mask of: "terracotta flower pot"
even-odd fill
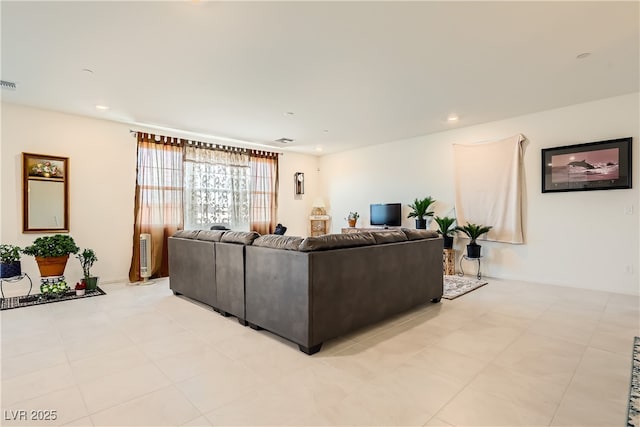
[[[355,219],[348,219],[349,228],[350,227],[355,227],[357,222],[357,220]]]
[[[69,255],[58,257],[35,257],[37,262],[40,273],[42,277],[55,276],[59,276],[63,275]]]

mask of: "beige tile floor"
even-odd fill
[[[625,425],[633,336],[640,335],[639,297],[489,278],[490,284],[455,300],[423,306],[382,323],[329,342],[320,353],[310,357],[298,351],[297,347],[264,331],[256,332],[201,306],[171,294],[167,279],[142,287],[119,284],[103,285],[108,295],[2,312],[2,425],[147,426],[287,425],[481,426],[618,426]],[[35,422],[30,411],[56,411],[56,421]],[[20,410],[27,411],[27,421],[11,421]]]

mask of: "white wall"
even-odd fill
[[[332,230],[336,232],[347,223],[339,220],[355,209],[361,213],[360,225],[367,226],[369,204],[399,202],[405,206],[417,197],[431,196],[438,200],[435,213],[442,215],[450,213],[454,200],[452,143],[468,144],[499,139],[520,133],[527,137],[524,153],[525,182],[524,211],[526,245],[516,245],[483,241],[483,271],[490,276],[633,294],[640,294],[638,276],[640,255],[639,246],[638,195],[639,181],[640,93],[626,95],[508,119],[325,156],[320,159],[322,192],[331,202],[330,213],[335,219]],[[590,142],[628,136],[633,136],[633,189],[541,194],[541,148]],[[456,239],[456,249],[462,249],[468,240]],[[624,209],[633,205],[633,215],[626,215]],[[403,225],[413,227],[413,221],[405,219]]]
[[[128,125],[6,103],[2,103],[1,118],[0,182],[1,216],[0,242],[27,247],[39,234],[22,234],[22,219],[21,152],[27,152],[69,157],[70,234],[81,248],[89,247],[95,250],[99,260],[91,270],[105,282],[127,280],[132,248],[134,199],[136,164],[136,140],[130,134]],[[280,198],[278,220],[288,227],[287,235],[308,235],[311,202],[318,191],[317,157],[291,153],[287,153],[280,158]],[[294,172],[305,172],[305,195],[297,200],[293,193],[293,176]],[[66,279],[75,281],[81,278],[82,274],[79,262],[74,258],[69,261],[65,271]],[[23,255],[22,268],[33,278],[40,277],[33,257]]]
[[[318,169],[319,157],[288,152],[279,157],[279,198],[278,221],[287,227],[286,235],[310,236],[310,224],[309,217],[314,199],[320,192],[320,182]],[[294,175],[297,171],[305,174],[305,191],[303,195],[294,195]]]
[[[21,152],[27,152],[69,157],[69,181],[70,233],[80,248],[91,248],[95,250],[99,260],[91,271],[104,281],[123,280],[127,277],[131,254],[136,160],[136,141],[129,134],[127,125],[2,103],[2,220],[0,240],[4,243],[16,244],[25,247],[42,234],[22,234],[22,218]],[[82,275],[79,260],[71,258],[64,273],[69,281],[77,281]],[[22,255],[22,267],[33,279],[39,276],[34,257]]]

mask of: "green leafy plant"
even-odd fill
[[[22,249],[18,246],[6,244],[2,244],[0,247],[0,262],[5,264],[9,264],[21,260],[21,255]]]
[[[29,255],[37,257],[58,257],[68,255],[72,253],[75,254],[79,251],[79,249],[72,237],[68,235],[56,234],[57,235],[40,237],[35,240],[32,245],[28,246],[23,249],[23,253]]]
[[[352,219],[356,220],[360,217],[359,216],[358,212],[350,212],[348,216],[348,219]]]
[[[84,249],[81,253],[76,255],[76,258],[80,261],[83,272],[84,279],[91,278],[90,269],[93,265],[98,259],[95,253],[92,249]]]
[[[454,227],[455,219],[450,217],[443,217],[435,216],[434,221],[438,224],[439,230],[436,231],[443,236],[454,236],[456,229],[456,227]]]
[[[457,231],[459,231],[467,235],[471,240],[470,245],[475,245],[478,238],[482,235],[490,231],[494,227],[490,226],[480,225],[472,223],[468,223],[464,226],[459,226],[454,229]]]
[[[415,199],[413,203],[408,205],[411,210],[407,217],[410,218],[414,217],[418,219],[424,219],[425,216],[433,216],[434,212],[429,210],[430,206],[436,201],[430,196],[423,199]]]

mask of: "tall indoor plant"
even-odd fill
[[[437,232],[443,236],[445,249],[453,249],[453,241],[456,227],[454,225],[456,220],[453,218],[447,216],[443,217],[435,216],[434,219],[438,225],[439,229]]]
[[[408,205],[411,210],[407,217],[410,218],[415,218],[416,224],[416,229],[427,229],[427,221],[425,217],[431,217],[434,215],[434,211],[429,211],[430,206],[436,201],[430,196],[423,199],[415,199],[413,203]]]
[[[4,279],[21,275],[21,248],[15,245],[3,244],[0,247],[0,278]]]
[[[476,243],[476,240],[482,235],[489,231],[494,227],[490,226],[479,225],[472,223],[468,223],[464,226],[460,227],[461,226],[456,227],[456,231],[459,231],[467,235],[471,240],[467,247],[467,258],[480,258],[481,254],[481,246]]]
[[[91,276],[90,269],[93,266],[94,262],[98,261],[97,257],[95,253],[92,249],[85,249],[80,253],[75,256],[80,262],[83,272],[83,279],[87,290],[91,290],[96,289],[97,285],[98,277]]]
[[[69,255],[77,253],[79,249],[76,245],[72,237],[68,235],[56,234],[57,235],[40,237],[35,240],[32,245],[28,246],[23,249],[23,253],[34,256],[42,277],[55,276],[59,276],[63,275]]]

